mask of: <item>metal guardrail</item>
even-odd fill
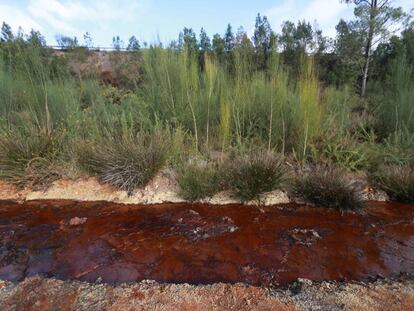
[[[122,48],[106,47],[89,47],[83,46],[69,47],[61,46],[51,45],[46,47],[59,51],[66,51],[71,50],[77,48],[85,49],[89,51],[108,51],[112,52],[115,51],[119,51],[132,52],[132,50],[128,50],[127,48]]]

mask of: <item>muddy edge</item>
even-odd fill
[[[0,180],[0,199],[4,200],[23,201],[53,199],[61,199],[81,201],[104,201],[127,204],[149,204],[172,203],[182,203],[187,202],[178,195],[178,187],[172,172],[168,171],[163,171],[156,176],[144,189],[137,189],[131,193],[123,191],[109,185],[100,183],[96,178],[92,177],[74,180],[57,180],[49,187],[42,189],[20,189],[4,181]],[[371,187],[365,178],[353,176],[349,182],[357,189],[362,200],[369,201],[388,201],[388,196],[382,191]],[[263,194],[260,200],[260,205],[274,205],[295,202],[302,203],[293,198],[289,198],[286,192],[278,190]],[[216,205],[221,205],[241,203],[234,199],[229,192],[221,192],[209,199],[204,200],[200,202]],[[258,201],[254,201],[245,203],[249,205],[257,205]]]

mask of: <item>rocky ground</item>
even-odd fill
[[[300,280],[285,289],[253,287],[241,284],[219,284],[199,286],[168,284],[160,284],[149,281],[131,284],[113,285],[95,283],[91,284],[74,281],[64,281],[53,279],[45,279],[38,277],[29,278],[20,283],[15,283],[0,281],[0,303],[2,311],[21,310],[174,310],[278,310],[282,311],[295,310],[350,310],[361,311],[378,310],[397,311],[414,310],[414,279],[406,276],[397,280],[379,280],[369,284],[357,283],[346,284],[338,283],[313,283],[307,280]]]

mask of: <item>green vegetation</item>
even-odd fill
[[[292,182],[290,192],[291,196],[303,199],[306,202],[312,203],[319,207],[325,207],[334,208],[340,210],[356,210],[361,207],[361,200],[358,196],[356,190],[351,187],[341,171],[329,166],[318,166],[310,172],[304,173],[295,178]]]
[[[383,165],[411,166],[414,161],[414,26],[406,23],[410,16],[387,4],[378,11],[367,1],[357,1],[354,21],[339,21],[335,40],[330,40],[306,21],[283,23],[281,35],[274,33],[266,17],[258,15],[252,39],[241,27],[235,34],[229,24],[223,37],[216,33],[211,41],[203,28],[198,38],[192,28],[185,28],[177,40],[166,46],[160,44],[142,45],[132,36],[124,53],[122,38],[113,37],[114,52],[110,53],[112,72],[98,72],[94,66],[85,65],[97,53],[90,50],[93,41],[88,33],[84,35],[85,45],[80,47],[77,38],[59,36],[58,41],[66,53],[58,53],[46,47],[44,38],[37,32],[15,34],[7,24],[3,24],[0,42],[0,177],[22,187],[47,184],[58,178],[94,175],[103,181],[129,191],[145,185],[166,165],[177,169],[182,196],[192,201],[211,196],[221,189],[231,189],[240,200],[258,199],[263,192],[279,188],[287,175],[281,163],[288,157],[294,165],[313,165],[327,161],[348,171],[372,171]],[[356,200],[341,178],[328,189],[323,187],[339,173],[334,171],[323,174],[319,171],[296,181],[294,188],[298,195],[315,203],[342,208],[357,206]],[[375,25],[384,21],[391,23],[397,22],[405,28],[401,33],[393,33],[383,24]],[[218,165],[209,160],[216,153],[227,159],[232,150],[237,156]],[[188,160],[204,158],[214,163],[205,167]],[[364,25],[371,25],[371,36]],[[344,190],[343,196],[336,197],[340,189]],[[373,44],[380,37],[380,45]]]
[[[254,200],[260,201],[260,196],[265,193],[278,189],[282,189],[286,180],[287,173],[286,169],[283,165],[281,156],[260,149],[255,151],[251,151],[246,153],[232,154],[226,159],[203,164],[203,165],[194,163],[188,164],[179,169],[177,178],[181,196],[190,201],[194,201],[211,197],[220,191],[228,190],[238,199],[243,202]]]
[[[260,200],[260,195],[266,192],[282,188],[283,183],[286,178],[286,171],[282,164],[282,161],[280,157],[273,154],[264,152],[260,150],[255,150],[255,152],[250,152],[246,155],[230,159],[223,169],[226,175],[225,179],[228,186],[233,192],[235,196],[243,202],[253,200]]]
[[[178,171],[177,181],[180,189],[179,193],[184,199],[192,202],[203,199],[209,198],[221,190],[220,186],[222,181],[219,170],[217,166],[209,165],[205,165],[187,164]]]
[[[371,178],[377,186],[378,186],[383,190],[389,195],[391,199],[398,201],[405,202],[414,202],[414,166],[408,167],[395,165],[393,166],[384,166],[382,167],[374,173],[371,174]]]
[[[98,176],[101,181],[131,192],[136,188],[145,186],[157,173],[166,164],[166,156],[168,153],[168,139],[164,134],[163,136],[159,135],[141,135],[133,139],[121,138],[116,140],[115,138],[97,141],[93,144],[84,144],[77,147],[77,161],[81,167],[89,174]]]

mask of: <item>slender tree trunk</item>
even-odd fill
[[[363,75],[361,85],[360,96],[363,97],[365,96],[368,76],[369,70],[369,66],[371,58],[371,52],[372,44],[374,33],[377,6],[377,0],[371,0],[370,9],[370,16],[369,25],[368,36],[365,49],[364,58],[364,62]]]

